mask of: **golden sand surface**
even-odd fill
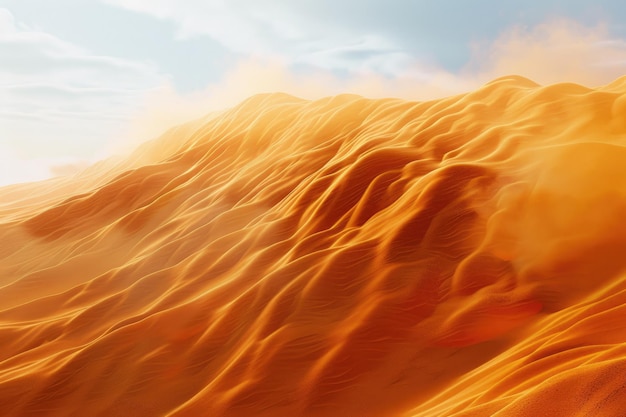
[[[279,93],[254,96],[230,110],[175,128],[121,160],[102,162],[73,177],[0,188],[0,416],[130,416],[335,417],[626,416],[626,76],[598,89],[567,83],[542,86],[519,76],[499,78],[473,92],[424,103],[343,95],[310,101]]]

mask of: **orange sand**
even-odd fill
[[[505,77],[468,94],[421,103],[343,95],[310,102],[282,94],[255,96],[229,111],[175,129],[141,148],[127,160],[102,162],[75,178],[2,188],[0,198],[0,416],[333,416],[342,417],[395,416],[626,416],[626,76],[597,90],[567,83],[542,87],[520,77]]]

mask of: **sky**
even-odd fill
[[[546,84],[565,80],[593,86],[604,84],[626,73],[626,3],[621,0],[509,0],[53,0],[0,0],[0,185],[36,180],[75,172],[89,164],[159,135],[168,127],[232,105],[257,92],[282,91],[308,98],[347,92],[373,97],[393,96],[421,100],[469,91],[496,77],[516,73]]]

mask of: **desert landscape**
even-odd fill
[[[598,88],[563,82],[543,85],[513,74],[496,79],[471,92],[434,100],[370,99],[348,93],[311,101],[281,93],[255,95],[231,108],[173,128],[123,159],[108,159],[70,176],[0,188],[0,402],[1,416],[260,416],[354,417],[621,416],[626,412],[626,221],[626,76]]]

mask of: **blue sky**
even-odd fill
[[[282,90],[301,95],[332,94],[346,90],[373,96],[393,95],[419,99],[447,95],[473,88],[492,77],[517,72],[545,83],[564,80],[599,85],[626,73],[626,7],[623,1],[544,0],[540,1],[453,0],[267,0],[0,0],[0,184],[46,178],[107,156],[124,145],[151,138],[172,123],[185,121],[256,92]]]

